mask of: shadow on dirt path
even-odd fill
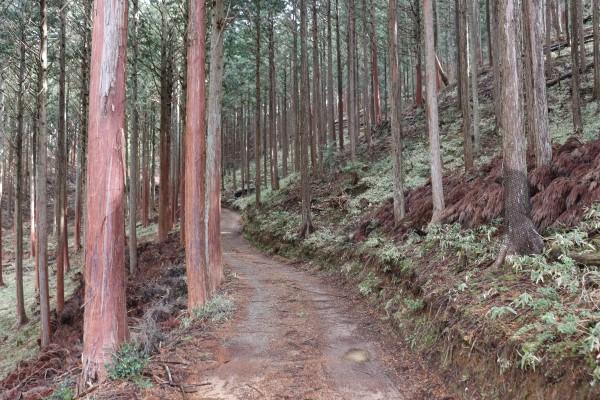
[[[402,346],[389,328],[368,311],[364,301],[341,287],[324,283],[331,278],[292,265],[284,260],[265,255],[248,243],[241,234],[241,223],[239,215],[229,210],[223,210],[222,223],[224,266],[238,278],[232,288],[237,308],[234,320],[214,334],[228,357],[211,369],[202,371],[196,378],[205,382],[191,398],[202,399],[453,399],[437,378],[424,370],[423,363]]]

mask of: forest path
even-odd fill
[[[265,255],[248,243],[242,236],[240,215],[228,210],[223,210],[222,219],[223,249],[225,268],[238,276],[231,288],[236,306],[235,318],[215,333],[224,358],[215,367],[197,374],[197,378],[205,383],[189,398],[206,399],[453,399],[435,377],[424,371],[423,363],[408,351],[386,326],[369,313],[363,299],[338,287],[325,284],[330,278],[291,265],[284,260]]]

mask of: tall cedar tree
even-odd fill
[[[56,168],[57,172],[56,191],[55,197],[56,201],[55,209],[57,213],[56,221],[57,225],[56,240],[57,245],[56,250],[56,276],[57,280],[56,289],[56,312],[61,313],[64,307],[64,272],[66,265],[66,260],[65,253],[68,253],[68,244],[66,234],[66,212],[65,208],[66,200],[66,171],[67,167],[66,150],[66,126],[67,122],[66,107],[66,35],[67,9],[67,1],[63,0],[61,5],[60,22],[59,91],[59,111],[57,129],[57,149]]]
[[[437,87],[437,77],[435,48],[433,27],[434,21],[432,0],[423,0],[423,8],[425,43],[426,85],[426,106],[429,136],[429,145],[431,165],[431,176],[433,208],[432,223],[437,223],[444,208],[444,202],[442,178],[442,165],[440,148],[438,110]]]
[[[348,4],[348,54],[347,71],[348,75],[347,92],[348,133],[350,141],[350,147],[351,161],[356,161],[356,149],[358,138],[358,118],[356,92],[356,33],[355,24],[356,26],[355,0],[346,0]]]
[[[124,151],[127,32],[128,19],[127,0],[97,0],[94,9],[90,83],[88,158],[87,221],[85,275],[85,301],[81,388],[100,380],[104,380],[106,376],[105,366],[120,343],[129,338],[125,291],[124,243],[125,239],[124,216],[125,155]]]
[[[581,113],[580,72],[579,44],[578,25],[578,20],[580,17],[578,13],[579,8],[576,4],[582,0],[571,0],[571,37],[572,41],[571,46],[572,72],[572,85],[571,89],[572,93],[572,105],[574,130],[576,134],[581,134],[583,131],[583,126]]]
[[[132,83],[132,97],[131,101],[132,105],[131,140],[130,152],[129,203],[129,270],[130,274],[134,274],[137,269],[137,238],[136,225],[137,215],[138,181],[139,177],[138,166],[138,148],[139,116],[138,93],[138,62],[139,52],[138,35],[139,15],[138,0],[132,0],[132,14],[133,24],[131,32],[132,50],[132,73],[131,77]]]
[[[552,150],[550,142],[546,88],[542,42],[543,19],[541,0],[523,0],[524,31],[525,63],[525,79],[528,131],[535,153],[537,166],[549,165],[552,159]]]
[[[308,146],[308,140],[310,121],[310,107],[309,98],[310,86],[308,62],[308,50],[307,39],[308,29],[306,0],[300,0],[300,37],[301,49],[300,53],[301,61],[300,97],[301,107],[299,131],[301,138],[301,181],[302,203],[302,225],[300,231],[301,237],[306,237],[314,231],[311,212],[310,178],[308,168],[309,161]]]
[[[471,122],[469,101],[468,62],[468,57],[467,10],[467,0],[458,0],[459,4],[458,13],[458,38],[459,78],[459,93],[463,123],[462,127],[464,138],[464,162],[465,170],[470,170],[473,166],[473,149],[471,129]]]
[[[405,210],[403,181],[402,162],[402,152],[401,97],[402,90],[400,76],[400,64],[398,60],[398,40],[397,9],[396,0],[389,0],[388,15],[389,60],[390,74],[390,97],[391,119],[392,148],[393,170],[393,192],[394,218],[397,224],[404,218]]]
[[[600,102],[600,0],[593,0],[593,34],[594,38],[593,43],[593,53],[594,63],[593,61],[594,69],[594,99]]]
[[[210,65],[208,105],[207,166],[206,184],[207,192],[208,219],[206,236],[207,262],[210,284],[211,294],[219,288],[223,280],[223,269],[221,243],[221,197],[219,173],[221,138],[221,115],[223,67],[223,40],[225,24],[223,12],[223,0],[212,0],[212,19],[210,57]]]
[[[49,292],[47,253],[47,195],[46,191],[47,185],[47,142],[48,136],[46,103],[48,90],[47,75],[48,63],[47,56],[48,50],[47,5],[46,0],[40,0],[40,49],[39,56],[38,127],[39,131],[38,142],[38,154],[36,166],[36,176],[37,180],[36,189],[36,205],[40,208],[36,211],[38,232],[36,258],[39,277],[39,286],[41,322],[41,332],[40,345],[43,349],[48,346],[51,340]],[[62,268],[57,273],[57,280],[61,286],[64,278]]]
[[[189,13],[188,48],[188,81],[186,121],[186,151],[185,192],[186,196],[185,209],[185,243],[188,289],[188,310],[202,306],[209,297],[209,277],[207,273],[206,254],[206,204],[206,103],[205,73],[206,49],[205,0],[191,0]]]
[[[500,52],[503,61],[502,84],[503,148],[504,199],[505,205],[504,213],[508,229],[508,243],[510,251],[521,255],[528,254],[539,254],[543,248],[543,238],[538,234],[530,217],[529,186],[527,173],[525,141],[520,100],[520,83],[518,75],[517,40],[516,35],[517,31],[519,8],[516,0],[501,0],[500,7],[500,25],[501,29]]]
[[[260,164],[260,147],[261,142],[260,138],[261,134],[261,96],[260,91],[261,85],[260,78],[261,74],[260,70],[261,62],[261,37],[260,14],[260,0],[256,0],[256,16],[255,20],[256,36],[256,48],[255,63],[256,67],[255,71],[256,79],[256,90],[255,113],[254,117],[255,121],[254,142],[255,168],[255,201],[257,209],[261,207],[261,177],[260,173],[261,169]]]
[[[17,133],[15,143],[16,181],[15,194],[15,213],[14,217],[15,233],[15,270],[16,304],[17,323],[20,327],[28,322],[25,310],[23,279],[23,138],[25,134],[24,123],[24,108],[26,56],[26,37],[25,14],[24,7],[25,1],[21,1],[21,5],[22,13],[20,23],[20,47],[18,81],[17,120]]]
[[[5,152],[7,148],[4,144],[4,76],[4,72],[0,70],[0,145],[2,146],[0,149],[0,204],[2,203],[5,179]],[[3,251],[2,242],[3,235],[2,224],[2,213],[0,209],[0,287],[4,287],[2,263],[2,249]]]

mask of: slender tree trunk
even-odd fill
[[[572,19],[571,24],[571,37],[572,41],[571,46],[572,74],[572,89],[571,87],[572,95],[573,121],[575,134],[581,134],[583,131],[583,126],[581,113],[580,74],[580,60],[578,52],[579,48],[578,21],[579,17],[577,4],[579,0],[571,0],[571,15]]]
[[[332,148],[335,149],[336,142],[335,119],[334,89],[333,74],[333,52],[332,31],[331,0],[327,0],[326,4],[327,26],[327,121],[330,140]]]
[[[495,123],[495,128],[496,132],[500,132],[502,117],[502,106],[501,102],[502,92],[501,86],[502,76],[502,61],[500,57],[499,44],[499,37],[500,33],[499,24],[499,5],[498,1],[493,1],[492,10],[492,42],[493,71],[494,81],[493,87],[494,99]]]
[[[170,201],[170,173],[171,133],[172,79],[172,65],[171,56],[169,48],[170,44],[170,38],[166,10],[162,10],[161,55],[161,103],[160,126],[160,180],[159,195],[158,230],[158,241],[162,242],[166,241],[168,233],[172,227],[172,207],[174,206]]]
[[[421,29],[421,19],[420,10],[421,0],[415,0],[414,4],[415,6],[415,26],[414,35],[416,46],[416,55],[415,53],[416,61],[415,75],[416,81],[415,92],[415,105],[419,108],[423,106],[423,85],[422,62],[422,52]]]
[[[181,145],[180,188],[180,244],[185,247],[185,239],[186,235],[185,230],[185,209],[186,211],[185,203],[186,199],[185,190],[185,182],[186,160],[185,152],[186,146],[186,127],[187,119],[186,115],[187,111],[187,67],[188,35],[185,33],[183,40],[182,63],[181,92],[180,118],[182,126]],[[186,0],[184,13],[185,27],[184,32],[188,32],[189,26],[189,0]]]
[[[433,208],[432,223],[438,223],[444,208],[444,200],[442,178],[442,165],[440,149],[438,111],[438,105],[436,81],[437,76],[436,63],[436,59],[433,32],[433,11],[432,0],[423,0],[424,31],[425,35],[426,75],[426,107],[428,122],[429,140],[431,167],[431,176]]]
[[[587,70],[586,54],[584,34],[584,26],[583,17],[584,19],[583,10],[583,0],[572,0],[577,7],[577,32],[579,47],[580,67],[581,73],[585,73]]]
[[[518,77],[518,64],[516,31],[519,22],[517,18],[518,6],[514,0],[500,0],[500,18],[499,23],[501,24],[500,51],[503,60],[502,89],[503,121],[502,125],[504,130],[503,145],[503,161],[505,216],[508,229],[507,235],[511,251],[521,254],[540,253],[543,248],[542,237],[537,233],[534,225],[530,218],[530,211],[525,142],[521,112],[516,111],[521,109],[520,90],[520,81]]]
[[[464,158],[465,170],[470,170],[473,166],[473,149],[471,129],[471,124],[469,100],[468,67],[468,58],[467,11],[467,0],[459,0],[459,39],[459,83],[460,101],[463,120],[464,148]]]
[[[83,202],[85,187],[84,179],[86,175],[86,162],[87,158],[84,150],[87,145],[89,97],[89,80],[90,64],[89,59],[90,53],[89,51],[91,30],[89,24],[91,17],[91,0],[84,0],[85,19],[85,31],[82,42],[81,71],[81,94],[80,98],[81,106],[81,120],[80,129],[78,137],[77,155],[79,166],[77,170],[76,186],[75,215],[75,248],[77,251],[82,248],[81,238],[82,232],[82,219],[84,212],[83,210],[84,206]]]
[[[271,186],[272,190],[279,190],[279,181],[277,145],[276,122],[276,87],[275,64],[275,50],[274,27],[273,13],[270,9],[268,18],[269,52],[269,122],[270,158],[270,168]]]
[[[16,164],[15,171],[16,176],[15,189],[15,213],[14,217],[15,235],[15,275],[16,297],[16,305],[17,325],[22,326],[28,322],[25,310],[23,279],[23,138],[25,134],[24,123],[24,111],[26,52],[25,21],[25,16],[22,15],[20,27],[21,34],[19,67],[18,78],[17,123],[17,134],[15,140],[15,160]]]
[[[131,77],[132,85],[132,97],[131,101],[132,105],[132,124],[131,128],[130,165],[129,204],[129,271],[132,276],[137,272],[137,233],[136,229],[137,215],[138,181],[139,177],[138,166],[139,162],[138,153],[139,117],[138,92],[138,60],[139,54],[138,33],[139,15],[138,0],[132,0],[132,19],[133,25],[131,31],[132,53],[132,73]]]
[[[343,154],[344,148],[344,109],[343,86],[343,79],[341,55],[341,38],[340,34],[339,11],[339,7],[338,0],[336,0],[335,6],[336,8],[336,47],[337,69],[337,76],[338,118],[338,141],[340,154]]]
[[[388,32],[389,42],[390,90],[391,125],[392,141],[393,187],[394,219],[397,224],[404,218],[405,212],[402,164],[402,120],[401,113],[402,109],[401,98],[402,88],[400,78],[400,64],[398,58],[398,40],[397,9],[396,0],[389,0],[388,5]]]
[[[323,172],[323,157],[321,144],[323,136],[326,134],[323,128],[321,115],[322,111],[321,86],[318,39],[318,19],[316,3],[317,0],[312,0],[312,35],[313,43],[312,47],[313,53],[313,90],[312,94],[313,98],[312,105],[312,136],[313,144],[312,149],[315,153],[315,158],[316,164],[313,164],[315,175],[318,176]]]
[[[371,118],[370,107],[371,101],[369,83],[371,75],[369,71],[369,61],[370,57],[369,50],[371,50],[371,44],[368,38],[367,29],[367,0],[362,0],[363,9],[362,16],[363,67],[363,117],[365,132],[364,132],[367,145],[370,149],[371,145]]]
[[[300,113],[301,107],[299,96],[299,83],[300,67],[298,61],[298,51],[297,46],[298,38],[298,32],[297,11],[294,4],[294,8],[293,13],[294,17],[292,21],[293,25],[293,36],[292,59],[293,60],[292,67],[293,80],[292,81],[293,90],[292,99],[292,111],[291,115],[293,119],[291,123],[294,145],[294,170],[299,173],[301,170],[301,155],[300,135],[299,131],[300,127],[301,119]]]
[[[600,102],[600,0],[592,0],[593,14],[593,34],[594,38],[593,43],[594,71],[594,89],[593,93],[594,99]]]
[[[474,148],[476,153],[480,151],[480,121],[478,77],[478,65],[482,65],[482,62],[478,62],[478,56],[480,49],[480,42],[478,49],[479,25],[479,21],[477,12],[478,6],[474,3],[478,3],[479,0],[468,0],[470,7],[469,13],[470,29],[469,35],[470,45],[470,65],[471,87],[472,106],[473,122],[472,120],[473,130]]]
[[[60,19],[60,23],[59,92],[59,105],[57,131],[56,183],[55,192],[55,198],[56,222],[57,226],[56,233],[56,266],[57,272],[56,276],[57,280],[56,289],[56,311],[59,315],[64,308],[64,280],[65,260],[64,253],[68,242],[65,242],[65,217],[66,185],[67,160],[66,153],[66,54],[66,32],[67,2],[63,0],[61,6]],[[45,148],[40,147],[40,153],[46,153]],[[42,122],[39,123],[41,128]]]
[[[4,185],[6,177],[5,158],[5,151],[8,150],[6,145],[4,127],[4,71],[0,71],[0,144],[3,146],[0,150],[0,218],[0,288],[4,286],[3,275],[3,268],[2,264],[3,260],[2,255],[3,248],[2,243],[3,235],[1,206],[4,195]]]
[[[125,291],[124,240],[124,207],[125,157],[124,151],[126,63],[128,14],[126,0],[116,1],[96,0],[93,27],[88,151],[89,159],[87,201],[87,232],[86,245],[84,339],[82,358],[82,375],[80,385],[82,389],[95,382],[104,380],[106,376],[105,366],[120,343],[129,338]]]
[[[47,70],[48,66],[47,57],[48,32],[47,27],[47,5],[46,0],[40,0],[40,44],[39,63],[38,120],[39,133],[38,142],[38,154],[36,166],[36,175],[37,181],[36,188],[37,224],[38,232],[36,256],[40,290],[41,338],[40,344],[41,348],[46,348],[51,342],[50,321],[49,282],[47,259],[47,195],[46,191],[47,163],[47,114],[46,110],[47,82]],[[61,265],[60,271],[57,268],[57,279],[59,286],[64,280],[64,271]],[[60,308],[60,299],[57,299],[57,304]],[[57,292],[62,289],[58,287]],[[57,257],[61,256],[60,252]]]
[[[220,287],[224,277],[223,272],[221,241],[221,196],[219,174],[220,155],[221,115],[223,67],[223,38],[225,23],[223,12],[223,0],[212,0],[212,24],[211,33],[209,90],[208,97],[208,126],[207,149],[207,203],[208,207],[207,214],[208,218],[207,227],[207,263],[211,294]]]
[[[289,137],[288,114],[287,97],[288,99],[287,86],[287,68],[284,68],[283,91],[283,97],[281,100],[281,120],[279,132],[282,143],[282,174],[285,179],[288,175],[289,147]],[[240,143],[243,143],[243,131],[240,123],[239,130],[241,139]],[[240,158],[243,158],[243,150],[240,146]]]
[[[256,36],[256,82],[255,123],[254,142],[255,164],[255,201],[257,209],[261,207],[261,175],[260,159],[261,153],[260,149],[261,139],[261,99],[260,90],[261,86],[260,75],[261,75],[260,70],[261,61],[260,52],[261,44],[260,9],[260,0],[257,0],[257,12],[255,20]]]
[[[374,122],[376,124],[381,122],[381,106],[380,91],[379,74],[378,51],[377,38],[376,23],[375,8],[373,0],[371,0],[370,5],[371,37],[372,55],[373,92]]]
[[[191,0],[189,16],[188,58],[188,88],[186,133],[187,137],[185,182],[187,198],[185,202],[186,210],[186,259],[188,286],[188,307],[189,311],[204,304],[209,296],[210,277],[207,270],[206,226],[206,133],[205,70],[205,40],[206,35],[205,16],[205,2],[201,0]]]
[[[309,117],[310,111],[309,97],[310,87],[308,61],[308,51],[307,38],[308,32],[307,9],[306,0],[300,0],[300,12],[301,74],[301,105],[302,107],[300,127],[301,145],[301,181],[302,203],[302,225],[300,231],[301,237],[308,237],[314,230],[311,213],[311,205],[310,182],[308,167],[309,162],[308,147],[308,128],[310,125]]]
[[[552,9],[551,11],[552,0],[545,0],[545,61],[546,61],[545,65],[546,73],[545,71],[546,76],[550,76],[553,68],[551,47],[552,43],[551,39],[552,21]]]
[[[355,11],[355,0],[346,0],[348,3],[348,61],[347,65],[348,71],[348,85],[347,90],[348,102],[347,106],[348,120],[348,131],[350,142],[351,161],[356,161],[356,150],[358,135],[358,117],[356,114],[356,73],[355,69],[356,61],[356,35],[355,22],[356,18]]]
[[[542,28],[543,24],[541,0],[523,0],[523,6],[524,30],[525,78],[527,117],[527,126],[530,139],[535,152],[537,166],[550,165],[552,157],[552,151],[549,133],[546,88],[546,80],[544,72],[544,65],[542,43]]]

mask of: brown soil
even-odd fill
[[[374,315],[362,297],[346,288],[331,277],[318,273],[309,265],[291,264],[287,261],[262,254],[244,240],[241,234],[240,216],[224,209],[222,226],[224,259],[227,269],[238,277],[225,286],[235,299],[236,309],[235,318],[218,329],[213,336],[204,340],[214,353],[209,361],[210,369],[189,367],[190,373],[186,382],[203,385],[196,387],[197,392],[187,396],[192,399],[454,399],[437,378],[426,370],[423,363],[401,344],[402,340]],[[196,354],[206,352],[206,347],[202,341],[196,346],[189,346],[189,350],[196,348]],[[187,357],[194,365],[200,358],[186,351]]]

